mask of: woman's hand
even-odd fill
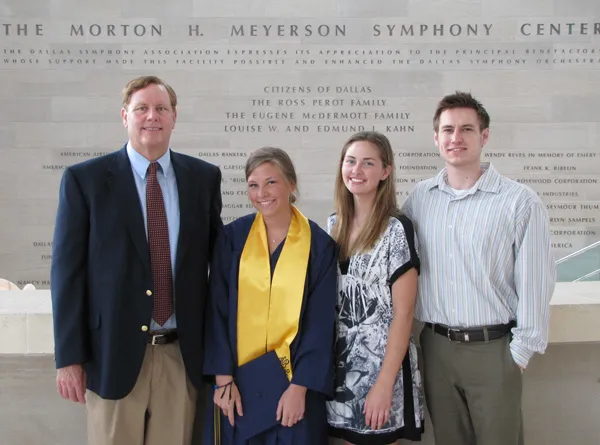
[[[373,430],[381,429],[384,424],[389,421],[390,412],[392,401],[393,386],[385,385],[378,381],[371,389],[367,395],[363,412],[365,416],[366,425],[370,427]]]
[[[291,384],[281,397],[278,406],[276,415],[277,421],[280,421],[282,426],[291,427],[304,418],[305,405],[306,387],[293,384]]]
[[[216,405],[221,409],[224,415],[228,417],[231,426],[235,426],[235,415],[236,409],[239,416],[243,416],[243,411],[240,393],[231,376],[216,376],[216,383],[217,387],[215,390],[213,400]]]

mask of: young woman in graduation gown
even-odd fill
[[[297,189],[297,180],[293,164],[285,151],[275,148],[264,148],[254,152],[247,161],[245,169],[249,198],[258,212],[240,218],[226,226],[218,240],[210,275],[210,295],[208,307],[204,373],[214,377],[215,381],[205,436],[205,444],[235,445],[327,445],[326,400],[333,396],[333,363],[337,270],[335,242],[316,224],[309,220],[293,205]]]

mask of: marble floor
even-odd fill
[[[524,377],[523,408],[525,422],[525,445],[596,445],[600,444],[600,353],[600,343],[590,344],[567,344],[550,346],[545,355],[534,357]],[[85,408],[60,398],[55,389],[55,372],[53,358],[48,355],[0,355],[0,445],[86,445]],[[426,420],[426,433],[421,445],[432,445],[431,424]],[[193,445],[201,445],[196,438]],[[413,442],[401,442],[405,445]]]
[[[81,445],[85,445],[85,407],[69,402],[60,398],[55,389],[55,373],[53,357],[48,356],[0,355],[0,445]]]

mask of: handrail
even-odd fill
[[[556,261],[556,265],[561,264],[561,263],[566,261],[571,258],[577,256],[582,253],[600,245],[600,241],[598,241],[579,250],[559,259]]]
[[[574,282],[578,282],[594,275],[600,273],[600,269],[598,269],[588,274],[573,281]]]

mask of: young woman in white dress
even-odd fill
[[[419,268],[415,235],[411,221],[400,213],[396,203],[394,157],[389,141],[384,135],[374,132],[361,132],[351,137],[342,150],[335,191],[335,213],[328,220],[328,231],[338,244],[340,271],[338,290],[338,310],[336,356],[336,380],[335,399],[327,403],[327,410],[330,435],[355,445],[393,444],[402,438],[419,441],[423,430],[423,402],[416,350],[411,334]]]

